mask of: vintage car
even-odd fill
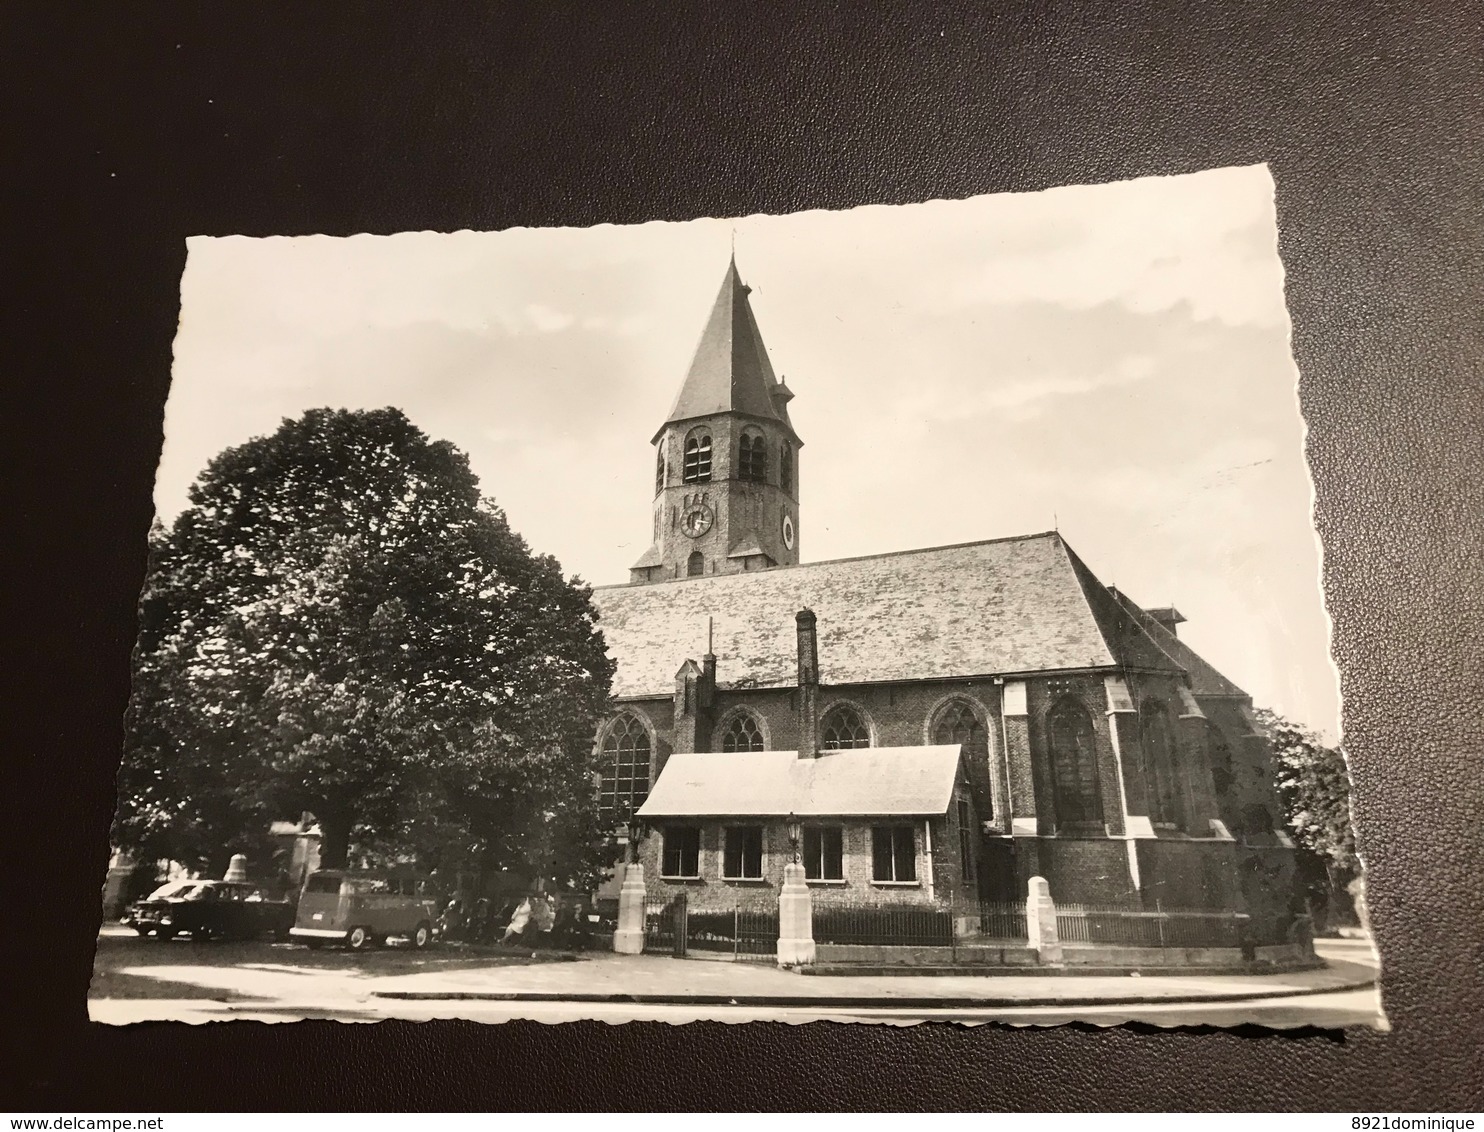
[[[165,940],[180,934],[189,934],[194,939],[249,939],[268,933],[277,939],[287,939],[295,914],[294,906],[286,901],[274,899],[261,888],[250,883],[213,880],[185,880],[166,884],[129,908],[124,920],[142,936],[154,935]]]
[[[289,935],[314,950],[328,943],[340,943],[355,951],[382,944],[389,937],[405,938],[414,948],[423,948],[432,942],[440,902],[429,879],[418,875],[395,872],[324,870],[310,875],[300,896],[297,919]]]

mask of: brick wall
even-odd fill
[[[721,910],[735,907],[761,911],[775,909],[791,850],[787,823],[776,819],[710,818],[692,822],[656,820],[639,848],[651,902],[667,902],[682,891],[693,910]],[[836,906],[941,904],[974,894],[973,876],[963,877],[956,813],[930,819],[857,818],[801,823],[839,826],[842,831],[842,881],[809,881],[816,907]],[[877,884],[873,878],[872,828],[878,825],[910,824],[914,829],[917,884]],[[761,825],[763,829],[762,879],[740,880],[723,878],[724,829],[732,825]],[[664,828],[693,825],[700,828],[699,879],[665,879],[661,874]],[[930,823],[931,841],[924,830]]]
[[[1137,906],[1137,896],[1132,883],[1125,842],[1121,840],[1059,837],[1043,839],[1039,845],[1039,872],[1048,882],[1053,900],[1060,903]],[[1022,877],[1022,889],[1029,878]]]
[[[1012,799],[1016,816],[1037,818],[1041,837],[1015,839],[1013,898],[1021,899],[1030,875],[1046,875],[1055,899],[1086,903],[1117,903],[1135,899],[1122,830],[1121,771],[1131,813],[1144,813],[1146,758],[1124,733],[1122,767],[1115,753],[1103,678],[1090,674],[1027,680],[1027,718],[1001,719],[1001,687],[991,679],[820,688],[821,716],[842,699],[855,704],[868,719],[876,746],[916,745],[931,741],[930,720],[954,697],[970,703],[987,727],[989,758],[964,767],[976,823],[991,811],[995,828],[1008,831]],[[1240,839],[1243,809],[1260,805],[1282,821],[1273,788],[1271,755],[1261,737],[1253,733],[1239,701],[1202,698],[1200,708],[1233,755],[1230,781],[1218,796],[1212,774],[1209,740],[1196,743],[1181,725],[1182,704],[1175,677],[1141,675],[1130,682],[1135,705],[1152,696],[1170,713],[1178,774],[1205,778],[1205,784],[1186,788],[1190,833],[1209,839],[1209,818],[1220,816]],[[1061,695],[1073,695],[1087,712],[1095,737],[1104,820],[1114,838],[1056,834],[1053,784],[1046,747],[1045,716]],[[1286,900],[1286,895],[1243,894],[1235,854],[1218,841],[1203,847],[1175,838],[1137,841],[1143,891],[1179,906],[1206,907]],[[719,751],[722,726],[739,708],[755,714],[769,749],[798,749],[797,691],[785,688],[719,690],[706,746]],[[714,856],[714,867],[702,868],[706,880],[680,886],[711,906],[774,906],[787,852],[786,829],[769,827],[765,883],[761,885],[721,881],[719,832],[702,849]],[[820,900],[843,903],[924,899],[926,890],[886,890],[870,885],[869,825],[856,822],[846,836],[847,884],[818,887]],[[977,877],[961,875],[956,812],[933,821],[934,887],[941,893],[974,893]],[[673,746],[674,704],[669,698],[625,704],[649,721],[655,738],[651,778],[657,778]],[[1282,850],[1271,836],[1252,839],[1255,846],[1273,849],[1269,873],[1280,872]],[[651,885],[658,883],[658,858],[647,870]]]
[[[1176,838],[1136,841],[1145,907],[1153,908],[1157,899],[1165,909],[1246,909],[1241,893],[1234,843],[1227,841],[1195,841]]]

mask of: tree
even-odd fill
[[[157,538],[144,597],[119,830],[125,840],[148,831],[183,838],[182,813],[218,853],[266,815],[312,812],[322,827],[322,862],[343,865],[353,838],[381,844],[405,842],[414,831],[479,816],[514,827],[531,813],[591,809],[591,738],[613,675],[586,588],[547,557],[535,556],[480,490],[463,454],[446,442],[432,442],[395,409],[360,412],[320,409],[216,457],[192,488],[189,508]],[[507,792],[495,797],[466,795],[484,787]]]
[[[1359,870],[1349,805],[1349,775],[1341,750],[1325,744],[1317,734],[1265,708],[1255,712],[1258,723],[1271,744],[1276,759],[1278,792],[1285,806],[1287,823],[1300,847],[1314,855],[1322,865],[1331,896],[1338,896]]]

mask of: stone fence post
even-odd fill
[[[806,883],[804,866],[796,861],[785,865],[784,879],[779,898],[779,938],[777,946],[777,964],[781,967],[796,967],[812,964],[815,960],[816,949],[812,928],[812,897]]]
[[[626,865],[624,877],[620,890],[617,923],[613,941],[613,951],[622,954],[640,954],[643,950],[645,934],[646,892],[643,863],[633,862]]]
[[[1059,938],[1056,917],[1056,909],[1049,890],[1049,884],[1045,878],[1036,876],[1029,879],[1026,912],[1027,935],[1030,947],[1036,951],[1039,964],[1058,966],[1063,962],[1062,947]]]

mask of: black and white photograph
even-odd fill
[[[339,1020],[974,1023],[1385,1028],[1346,766],[1270,169],[1258,165],[913,204],[641,224],[348,236],[197,236],[188,242],[131,688],[88,1015],[99,1023]]]

